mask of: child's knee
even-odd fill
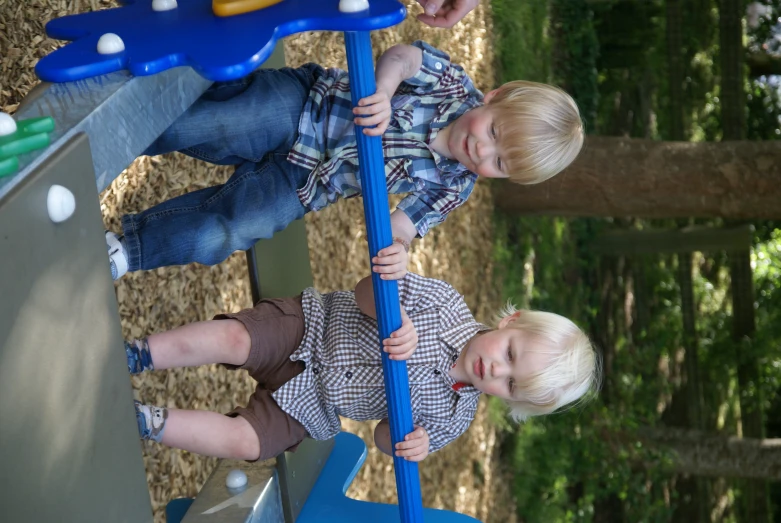
[[[248,360],[251,344],[251,339],[248,331],[242,322],[234,319],[223,320],[225,331],[225,346],[228,352],[229,363],[236,365],[242,365]]]
[[[231,425],[233,425],[232,436],[229,443],[230,447],[228,451],[232,459],[236,459],[250,461],[256,461],[260,456],[260,442],[258,437],[254,430],[248,421],[240,416],[231,419]]]

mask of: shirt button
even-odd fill
[[[455,362],[457,361],[458,357],[458,355],[453,355],[452,357],[452,361]]]
[[[347,371],[345,375],[347,379],[350,379],[352,376],[353,375],[351,371]]]
[[[435,369],[434,372],[435,375],[440,375],[441,373],[441,371],[437,369]]]
[[[319,373],[319,369],[318,368],[314,368],[312,371],[315,375]]]
[[[442,66],[441,62],[437,62],[435,63],[435,67],[437,70],[441,70]]]

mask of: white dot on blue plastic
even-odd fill
[[[248,480],[246,474],[242,470],[236,469],[232,469],[228,474],[226,478],[226,486],[233,489],[242,487],[246,485]]]
[[[113,33],[106,33],[101,36],[98,42],[97,47],[98,53],[105,55],[118,53],[124,51],[125,48],[124,43],[120,37]]]
[[[339,8],[340,12],[349,13],[359,12],[367,10],[369,6],[368,0],[340,0],[339,4]]]
[[[440,62],[436,62],[435,64],[435,68],[438,70],[440,70],[442,68],[442,64]]]
[[[153,0],[152,5],[153,11],[157,12],[161,12],[176,9],[177,7],[177,0]]]

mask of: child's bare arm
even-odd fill
[[[401,82],[413,76],[420,68],[422,64],[422,51],[415,47],[407,45],[396,45],[387,50],[379,59],[375,72],[377,89],[375,93],[359,100],[358,106],[353,108],[353,113],[356,117],[354,121],[356,125],[365,127],[362,132],[369,136],[381,136],[388,127],[391,117],[391,99]]]
[[[390,220],[391,224],[392,234],[394,238],[399,238],[405,241],[408,247],[415,238],[417,234],[417,230],[411,219],[402,211],[396,208],[391,214]]]
[[[416,237],[417,231],[412,221],[403,211],[397,209],[392,212],[390,217],[392,234],[394,241],[391,245],[380,250],[372,260],[372,271],[380,274],[382,279],[391,280],[402,279],[407,273],[407,266],[409,258],[408,249],[412,240]],[[366,315],[376,318],[373,307],[373,298],[370,294],[371,302],[371,314],[361,309]],[[356,300],[358,300],[358,286],[356,286]],[[371,291],[370,281],[368,287]]]
[[[423,57],[422,49],[410,45],[402,44],[397,44],[385,51],[379,58],[375,71],[376,82],[378,91],[382,90],[391,98],[398,87],[403,81],[412,77],[417,73],[422,65]]]
[[[414,431],[406,435],[404,441],[399,442],[396,446],[395,455],[403,458],[409,461],[421,461],[429,454],[429,436],[424,428],[416,425]],[[375,443],[380,450],[387,455],[393,456],[389,423],[387,419],[382,419],[376,427],[374,435]]]
[[[393,243],[389,246],[380,250],[372,260],[373,265],[372,270],[380,274],[383,279],[390,279],[395,280],[403,278],[406,275],[409,256],[408,252],[411,241],[415,238],[417,231],[413,223],[403,211],[396,209],[391,214],[391,226],[393,238]]]

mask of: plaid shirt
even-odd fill
[[[397,206],[412,220],[420,237],[444,220],[447,214],[465,202],[472,192],[477,176],[457,161],[445,158],[430,148],[438,132],[467,111],[482,104],[483,97],[460,66],[450,63],[448,55],[418,40],[413,45],[423,50],[422,66],[414,76],[401,84],[392,98],[392,116],[388,128],[382,137],[388,193],[411,193]],[[338,197],[349,198],[360,194],[361,190],[358,174],[358,155],[348,73],[339,69],[327,69],[316,82],[310,93],[299,123],[299,136],[288,156],[290,162],[312,170],[305,185],[297,193],[304,207],[316,211],[336,201]]]
[[[306,320],[305,333],[301,345],[289,358],[294,361],[301,360],[307,364],[305,370],[272,394],[281,408],[303,424],[313,439],[330,439],[341,430],[340,415],[358,421],[379,420],[387,417],[382,361],[376,320],[364,315],[357,306],[353,292],[344,291],[322,294],[309,287],[303,294],[302,303]],[[476,412],[480,392],[472,386],[463,386],[457,391],[451,387],[457,382],[447,373],[469,340],[488,327],[475,321],[461,295],[447,283],[409,273],[399,282],[400,301],[416,328],[419,339],[417,349],[407,362],[414,423],[425,428],[429,435],[431,452],[436,451],[462,434],[469,426]]]

